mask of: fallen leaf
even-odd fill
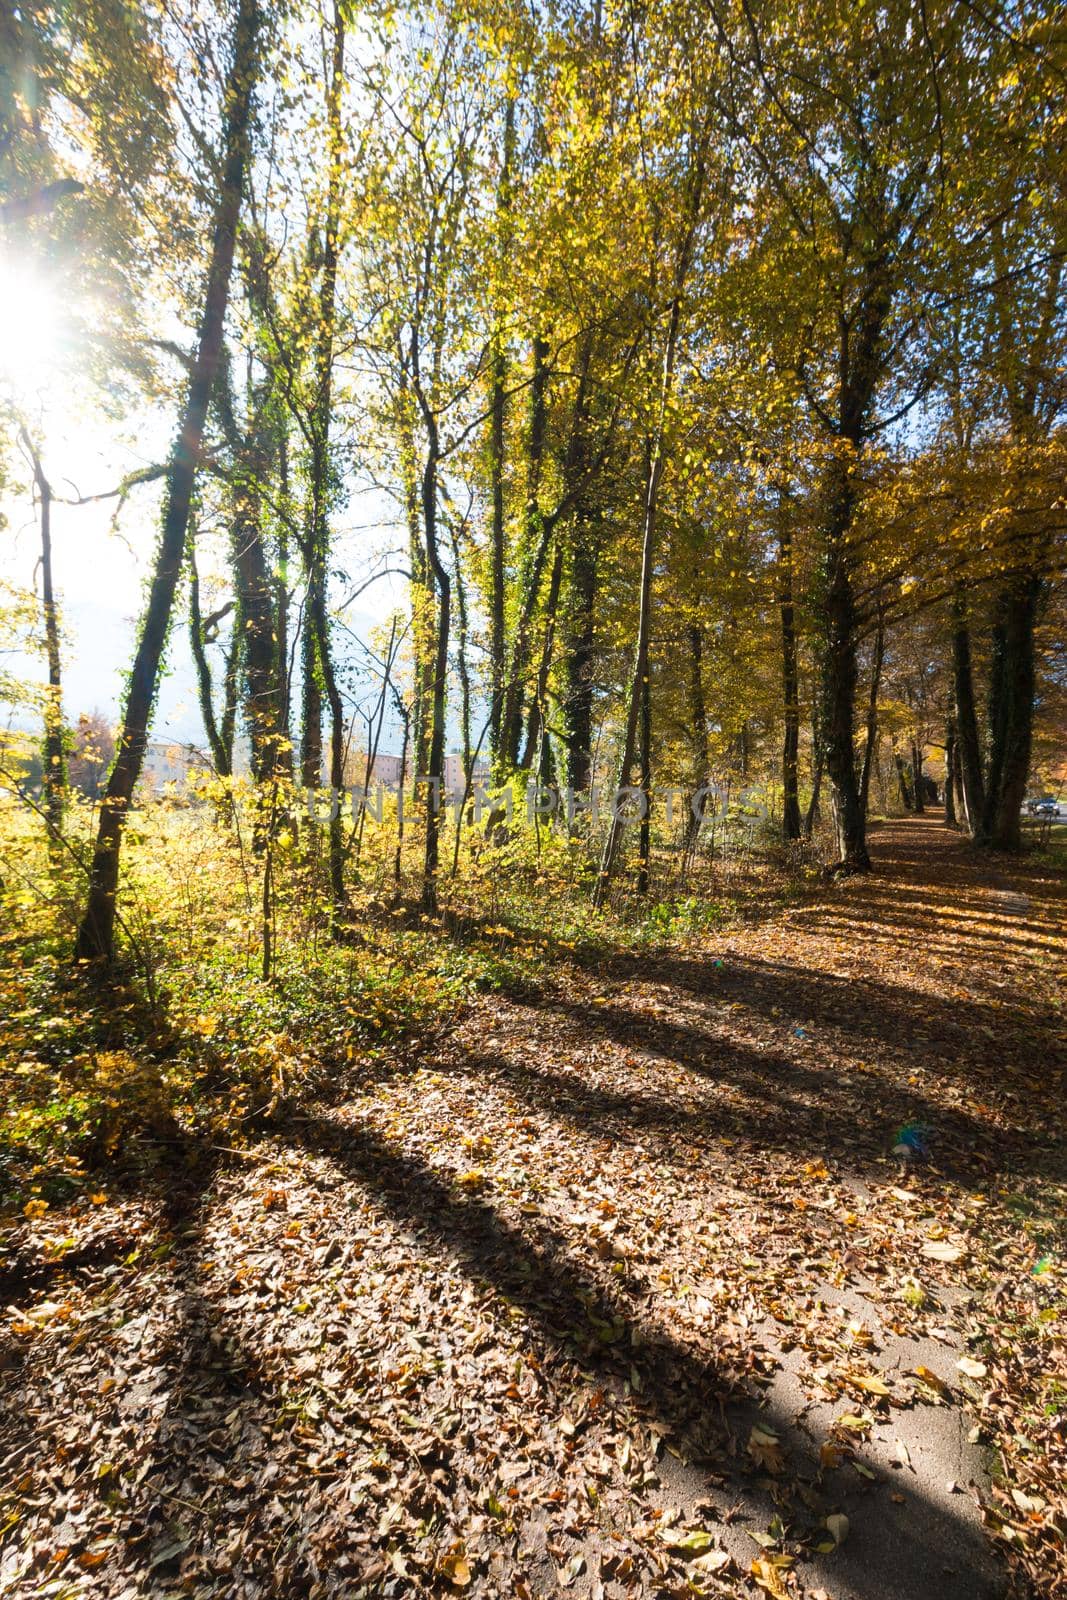
[[[956,1263],[965,1257],[967,1253],[962,1247],[956,1246],[946,1241],[929,1239],[923,1242],[922,1253],[925,1257],[947,1263]]]
[[[926,1388],[942,1399],[946,1400],[951,1398],[951,1390],[932,1370],[922,1364],[913,1369],[913,1375],[917,1377]]]
[[[869,1376],[860,1376],[849,1379],[853,1384],[867,1392],[882,1397],[890,1395],[892,1391],[880,1378]]]
[[[693,1530],[686,1532],[674,1529],[660,1529],[660,1537],[665,1544],[674,1549],[692,1552],[697,1555],[702,1554],[710,1549],[714,1542],[714,1536],[705,1530]]]
[[[982,1362],[967,1356],[962,1356],[956,1363],[957,1369],[969,1377],[979,1379],[987,1375],[987,1366]]]
[[[775,1600],[788,1600],[787,1591],[777,1568],[770,1562],[760,1557],[752,1561],[751,1572],[756,1582]]]
[[[850,1525],[848,1517],[842,1513],[833,1513],[826,1518],[826,1525],[833,1538],[836,1545],[841,1545],[848,1535]]]
[[[758,1464],[774,1475],[779,1475],[784,1472],[786,1463],[777,1435],[766,1427],[754,1426],[751,1431],[748,1446],[749,1453]]]
[[[439,1571],[454,1586],[462,1588],[467,1586],[471,1581],[472,1573],[468,1562],[462,1551],[452,1551],[442,1559],[439,1565]]]

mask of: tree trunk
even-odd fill
[[[274,585],[262,537],[260,487],[270,469],[264,438],[251,439],[236,488],[232,534],[232,558],[243,639],[252,776],[257,785],[268,782],[277,774],[282,735],[274,603]]]
[[[783,805],[782,831],[785,841],[797,841],[802,833],[799,800],[799,683],[793,588],[792,534],[786,512],[779,525],[779,560],[781,575],[780,606],[784,724],[782,761]]]
[[[187,557],[189,569],[189,625],[190,647],[197,679],[198,696],[201,715],[212,756],[214,769],[219,777],[230,777],[232,773],[232,739],[226,739],[226,712],[228,705],[224,687],[224,710],[222,724],[216,719],[213,697],[211,672],[206,653],[205,625],[201,614],[198,570],[195,547],[195,529],[190,526],[187,541]],[[230,679],[229,665],[239,655],[241,638],[239,606],[230,606],[234,613],[233,638],[224,679]]]
[[[956,819],[954,795],[954,777],[956,758],[956,740],[955,721],[950,717],[946,729],[944,800],[944,818],[946,826],[955,829]]]
[[[638,626],[633,673],[629,689],[625,730],[619,772],[619,787],[628,786],[635,755],[639,715],[650,738],[649,660],[652,584],[659,490],[663,474],[668,404],[671,398],[682,313],[682,300],[702,208],[705,177],[706,142],[711,130],[710,117],[703,131],[702,140],[690,164],[690,188],[687,224],[675,257],[669,317],[661,367],[656,426],[648,455],[644,509]],[[625,824],[618,807],[614,805],[594,891],[594,906],[602,906],[612,876]],[[647,787],[651,752],[646,739],[643,751],[642,780]]]
[[[868,814],[870,779],[878,729],[878,700],[884,657],[884,619],[880,609],[873,651],[871,680],[867,711],[864,751],[860,779],[860,802],[865,818]]]
[[[435,915],[438,907],[437,886],[441,808],[444,779],[445,730],[447,706],[447,678],[451,604],[450,576],[441,561],[437,538],[437,480],[439,448],[436,420],[427,408],[424,413],[429,439],[422,483],[422,510],[427,556],[436,584],[438,600],[432,705],[432,722],[427,773],[429,777],[422,900],[427,911]]]
[[[953,607],[953,682],[956,726],[966,825],[972,837],[978,832],[984,804],[984,784],[974,692],[970,636],[961,593],[957,592]]]
[[[510,666],[504,691],[500,738],[500,759],[502,771],[513,769],[518,761],[531,643],[531,634],[552,528],[540,509],[539,496],[546,437],[546,402],[548,345],[540,336],[533,341],[533,372],[531,385],[525,520],[524,588],[515,632]]]
[[[62,670],[58,610],[55,598],[51,528],[52,489],[39,456],[27,431],[24,427],[21,431],[22,440],[30,455],[40,504],[42,605],[48,679],[44,704],[42,754],[43,807],[49,832],[49,847],[52,854],[56,854],[62,831],[67,790],[67,778],[62,699]]]
[[[853,519],[855,492],[848,464],[840,461],[831,468],[827,497],[826,552],[826,580],[821,598],[822,644],[821,725],[826,769],[832,783],[839,868],[850,871],[869,871],[870,860],[866,844],[865,820],[856,769],[854,741],[854,714],[857,674],[856,651],[856,613],[846,543]]]
[[[305,789],[318,789],[322,779],[322,689],[318,657],[317,632],[313,619],[318,601],[318,580],[316,572],[308,571],[301,642],[301,734],[300,758],[301,782]]]
[[[555,632],[555,621],[562,581],[564,553],[562,539],[557,538],[556,550],[550,575],[545,610],[545,629],[535,691],[529,710],[527,724],[525,749],[520,764],[521,771],[531,770],[535,753],[543,748],[546,733],[548,685],[551,670]]]
[[[321,770],[321,682],[330,712],[330,787],[329,864],[331,895],[331,927],[336,936],[347,908],[343,875],[344,708],[334,669],[328,623],[327,572],[331,480],[330,435],[332,416],[332,382],[343,142],[340,101],[344,67],[345,28],[341,0],[334,0],[331,76],[327,92],[327,141],[329,161],[317,346],[315,358],[315,401],[311,424],[311,521],[306,559],[309,575],[308,596],[314,635],[304,655],[315,658],[318,670],[305,703],[304,780],[307,784],[313,762]]]
[[[288,520],[290,505],[288,443],[287,427],[281,422],[278,435],[279,495],[281,514],[278,519],[277,564],[275,575],[275,597],[276,633],[275,669],[277,677],[275,693],[281,739],[278,755],[278,768],[281,776],[291,781],[293,774],[293,758],[290,721],[289,616],[289,561]]]
[[[819,815],[819,806],[822,782],[826,759],[820,742],[815,752],[812,786],[812,791],[807,811],[805,815],[803,830],[804,838],[808,840],[812,838],[815,823]]]
[[[893,755],[895,768],[897,776],[901,800],[905,811],[911,813],[914,809],[912,794],[909,784],[905,763],[899,753],[895,749]]]
[[[401,392],[401,452],[411,578],[413,674],[412,739],[415,776],[421,777],[427,770],[432,719],[435,621],[435,595],[433,575],[428,562],[420,523],[421,492],[416,457],[414,421],[411,411],[414,401],[408,388]]]
[[[913,739],[911,743],[911,763],[913,802],[913,807],[916,814],[925,814],[923,763],[923,748],[917,740]]]
[[[462,555],[458,530],[453,522],[450,529],[456,592],[457,632],[457,657],[456,662],[460,684],[461,705],[460,710],[462,757],[465,794],[470,792],[473,769],[471,710],[472,698],[468,654],[468,614],[465,583],[463,577]],[[457,844],[461,828],[460,811],[456,809],[456,830]]]
[[[650,666],[646,649],[645,669],[640,686],[640,759],[638,784],[642,797],[642,807],[639,831],[638,866],[636,889],[639,895],[648,895],[650,880],[651,819],[652,799],[651,769],[652,765],[652,728]]]
[[[146,610],[131,672],[113,766],[101,807],[85,912],[74,948],[77,959],[112,961],[122,833],[142,766],[151,714],[184,551],[191,498],[211,393],[219,365],[237,227],[246,172],[253,93],[259,64],[257,47],[260,18],[258,0],[239,0],[235,29],[233,61],[227,81],[225,112],[225,157],[199,339],[181,425],[169,468],[163,526]]]
[[[489,574],[490,670],[489,746],[494,780],[501,781],[501,731],[503,719],[506,665],[506,625],[505,616],[506,560],[504,480],[507,363],[502,324],[502,310],[498,307],[494,343],[490,413],[490,475],[492,500]],[[515,99],[509,96],[506,107],[502,166],[497,198],[500,267],[505,271],[511,245],[511,171],[515,145]]]
[[[693,622],[686,628],[689,651],[689,670],[687,704],[690,744],[690,791],[688,795],[682,842],[683,870],[688,863],[697,841],[706,804],[705,797],[696,805],[697,794],[707,785],[710,774],[706,703],[703,679],[703,630],[699,623]]]
[[[563,667],[564,680],[563,717],[567,754],[567,783],[576,794],[590,789],[592,774],[593,678],[595,651],[594,623],[599,557],[599,532],[584,495],[579,493],[572,525],[566,636]],[[579,445],[576,470],[584,473],[584,457]]]
[[[1034,634],[1038,606],[1043,586],[1039,578],[1029,573],[1011,582],[1000,595],[994,631],[990,705],[990,753],[981,823],[976,842],[992,849],[1015,852],[1022,848],[1021,818],[1030,766],[1034,699],[1036,684]]]

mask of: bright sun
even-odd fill
[[[19,260],[0,254],[0,381],[20,395],[29,395],[47,386],[53,378],[63,352],[67,318],[57,287],[43,270],[25,259]]]

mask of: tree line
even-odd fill
[[[391,501],[411,603],[380,653],[380,707],[402,723],[405,770],[442,782],[450,730],[458,730],[467,775],[484,755],[498,787],[521,775],[586,791],[598,772],[650,795],[658,773],[700,791],[722,770],[775,777],[786,841],[801,838],[822,802],[832,816],[836,869],[865,872],[872,771],[887,740],[903,805],[925,806],[924,753],[943,751],[945,810],[982,848],[1018,850],[1037,717],[1058,715],[1064,468],[1064,116],[1067,52],[1055,8],[913,0],[794,7],[745,1],[470,5],[236,4],[162,9],[132,0],[90,0],[60,15],[24,8],[5,25],[3,242],[11,250],[67,249],[114,280],[95,381],[128,404],[172,405],[171,456],[119,487],[122,507],[162,484],[158,542],[97,823],[76,955],[112,959],[124,828],[136,793],[170,634],[185,625],[212,764],[226,777],[243,727],[269,838],[292,785],[343,787],[352,728],[349,593],[338,544],[356,484]],[[36,486],[48,662],[43,779],[50,830],[62,831],[66,779],[47,449],[17,422]],[[592,895],[602,902],[633,844],[620,816],[599,841]],[[338,814],[327,841],[332,919],[344,923],[351,847]],[[441,868],[441,812],[427,805],[422,822],[422,897],[433,910]],[[647,891],[655,846],[647,811],[636,831],[636,885]]]

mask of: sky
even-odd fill
[[[49,283],[9,255],[0,254],[0,401],[14,406],[34,435],[53,489],[53,564],[63,632],[64,710],[70,723],[82,712],[100,711],[108,721],[116,721],[159,527],[161,486],[156,482],[134,488],[113,527],[114,498],[76,505],[63,502],[108,493],[131,471],[167,460],[177,419],[172,408],[144,406],[133,419],[116,420],[79,390],[75,317]],[[336,532],[335,559],[357,587],[379,568],[405,564],[386,554],[405,540],[391,500],[379,490],[363,490],[353,483]],[[20,587],[39,589],[40,525],[30,486],[31,470],[22,450],[9,451],[7,492],[0,497],[0,578]],[[180,590],[180,614],[173,629],[151,733],[152,739],[202,745],[204,738]],[[355,639],[366,641],[408,597],[405,578],[388,574],[371,583],[341,615]],[[355,640],[345,635],[341,656],[353,666],[342,674],[354,699],[368,704],[378,690],[369,673],[356,667],[363,654]],[[43,655],[7,658],[8,669],[27,679],[45,679]],[[397,724],[389,717],[383,735],[383,748],[398,747]],[[11,708],[0,707],[4,724],[12,720]],[[336,606],[345,598],[341,589],[331,597]]]

